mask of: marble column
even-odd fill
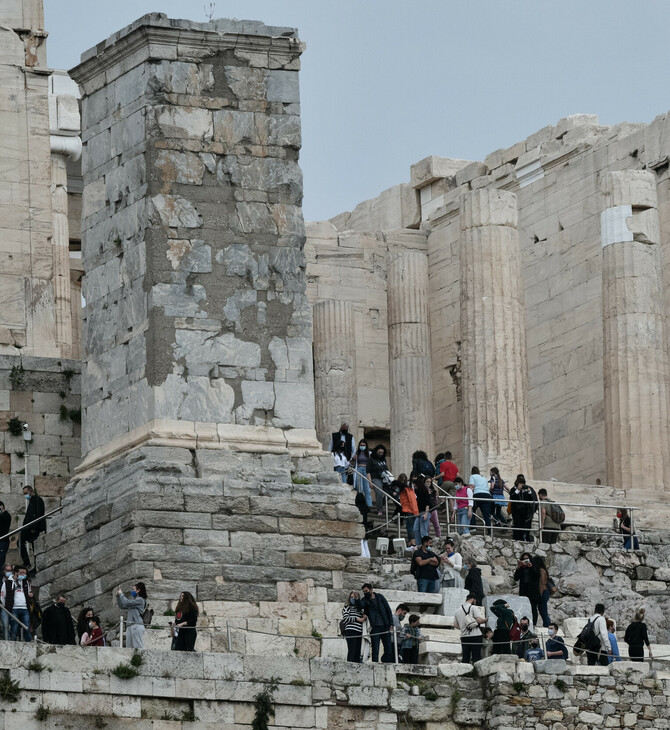
[[[67,193],[67,158],[63,155],[53,153],[51,166],[52,174],[51,188],[53,229],[52,239],[54,270],[54,299],[56,326],[56,343],[63,357],[72,357],[72,327],[70,294],[71,290],[70,277],[69,246],[68,204]]]
[[[603,345],[606,463],[607,483],[618,488],[643,487],[658,488],[667,483],[669,456],[668,399],[668,359],[663,302],[663,289],[660,250],[660,231],[655,174],[645,171],[608,172],[601,181],[605,204],[601,217]]]
[[[523,289],[521,277],[520,250],[517,222],[518,218],[516,196],[508,191],[483,189],[466,193],[461,201],[460,216],[461,239],[460,243],[462,386],[464,437],[464,456],[463,473],[469,474],[470,468],[476,464],[483,472],[496,465],[506,479],[513,479],[517,472],[532,476],[527,391],[527,362]]]
[[[353,307],[350,301],[328,300],[315,303],[313,310],[313,336],[316,430],[318,439],[327,449],[331,433],[339,429],[342,422],[348,422],[355,439],[363,436],[358,432],[356,364],[356,354]]]
[[[394,474],[405,472],[409,474],[412,462],[412,453],[417,450],[425,450],[431,459],[434,448],[433,415],[433,397],[429,323],[428,318],[428,263],[426,254],[419,251],[405,251],[390,254],[388,259],[387,292],[389,351],[390,429],[391,463]]]

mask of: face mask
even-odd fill
[[[13,575],[13,573],[11,572],[6,572],[6,578],[10,579]]]
[[[88,625],[89,629],[92,629],[93,628],[93,624],[89,622]]]
[[[134,590],[131,590],[131,596],[134,597],[132,598],[137,597],[138,593]]]
[[[526,632],[530,626],[521,624],[521,626],[520,627],[523,632]]]
[[[350,598],[349,601],[351,605],[355,605],[356,599],[352,598]]]
[[[348,433],[348,428],[343,428],[342,427],[341,432],[344,434]]]
[[[367,449],[366,448],[364,445],[362,445],[360,446],[359,447],[359,451],[363,452]]]
[[[621,519],[622,515],[622,513],[621,512],[617,512],[616,515],[618,519]]]
[[[25,579],[27,577],[24,575],[18,575],[18,579],[21,581]]]
[[[61,602],[57,602],[57,606],[61,608],[63,608],[65,607],[65,603]]]
[[[30,500],[31,496],[28,494],[26,494],[25,497],[26,500]]]
[[[548,629],[548,634],[549,636],[553,636],[555,634],[555,630],[553,629]]]

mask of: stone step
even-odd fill
[[[416,591],[388,590],[381,591],[394,612],[398,604],[404,603],[412,608],[416,606],[421,613],[421,607],[437,607],[442,604],[443,598],[442,593],[423,593]]]

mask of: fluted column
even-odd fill
[[[316,431],[318,440],[327,448],[331,434],[339,429],[342,422],[350,423],[350,432],[359,439],[358,428],[355,336],[353,309],[351,302],[334,300],[316,302],[313,309],[313,335]]]
[[[60,154],[52,154],[51,159],[52,182],[51,189],[53,231],[52,238],[54,273],[53,278],[56,327],[56,343],[63,357],[72,357],[73,353],[71,309],[71,294],[69,248],[68,201],[67,196],[67,158]]]
[[[431,458],[435,446],[433,428],[433,396],[428,313],[428,265],[426,253],[417,251],[407,251],[389,254],[387,284],[389,351],[390,434],[392,468],[395,473],[410,472],[412,453],[418,449],[425,450]]]
[[[620,488],[639,487],[668,488],[669,446],[668,409],[668,352],[664,334],[665,328],[657,191],[654,173],[645,171],[608,172],[602,179],[604,207],[601,217],[602,265],[602,304],[604,343],[604,388],[607,484]]]
[[[480,189],[463,195],[460,211],[461,347],[462,351],[462,390],[464,437],[464,472],[468,474],[471,466],[478,465],[482,471],[497,465],[506,479],[520,472],[528,476],[532,474],[527,393],[527,358],[516,195],[508,191]]]

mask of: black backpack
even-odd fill
[[[411,575],[416,577],[416,575],[418,568],[419,567],[417,562],[416,561],[416,552],[412,553],[412,557],[410,565],[410,573]]]
[[[595,632],[594,626],[596,619],[590,619],[578,635],[577,640],[584,649],[588,651],[593,651],[600,647],[600,641]]]

